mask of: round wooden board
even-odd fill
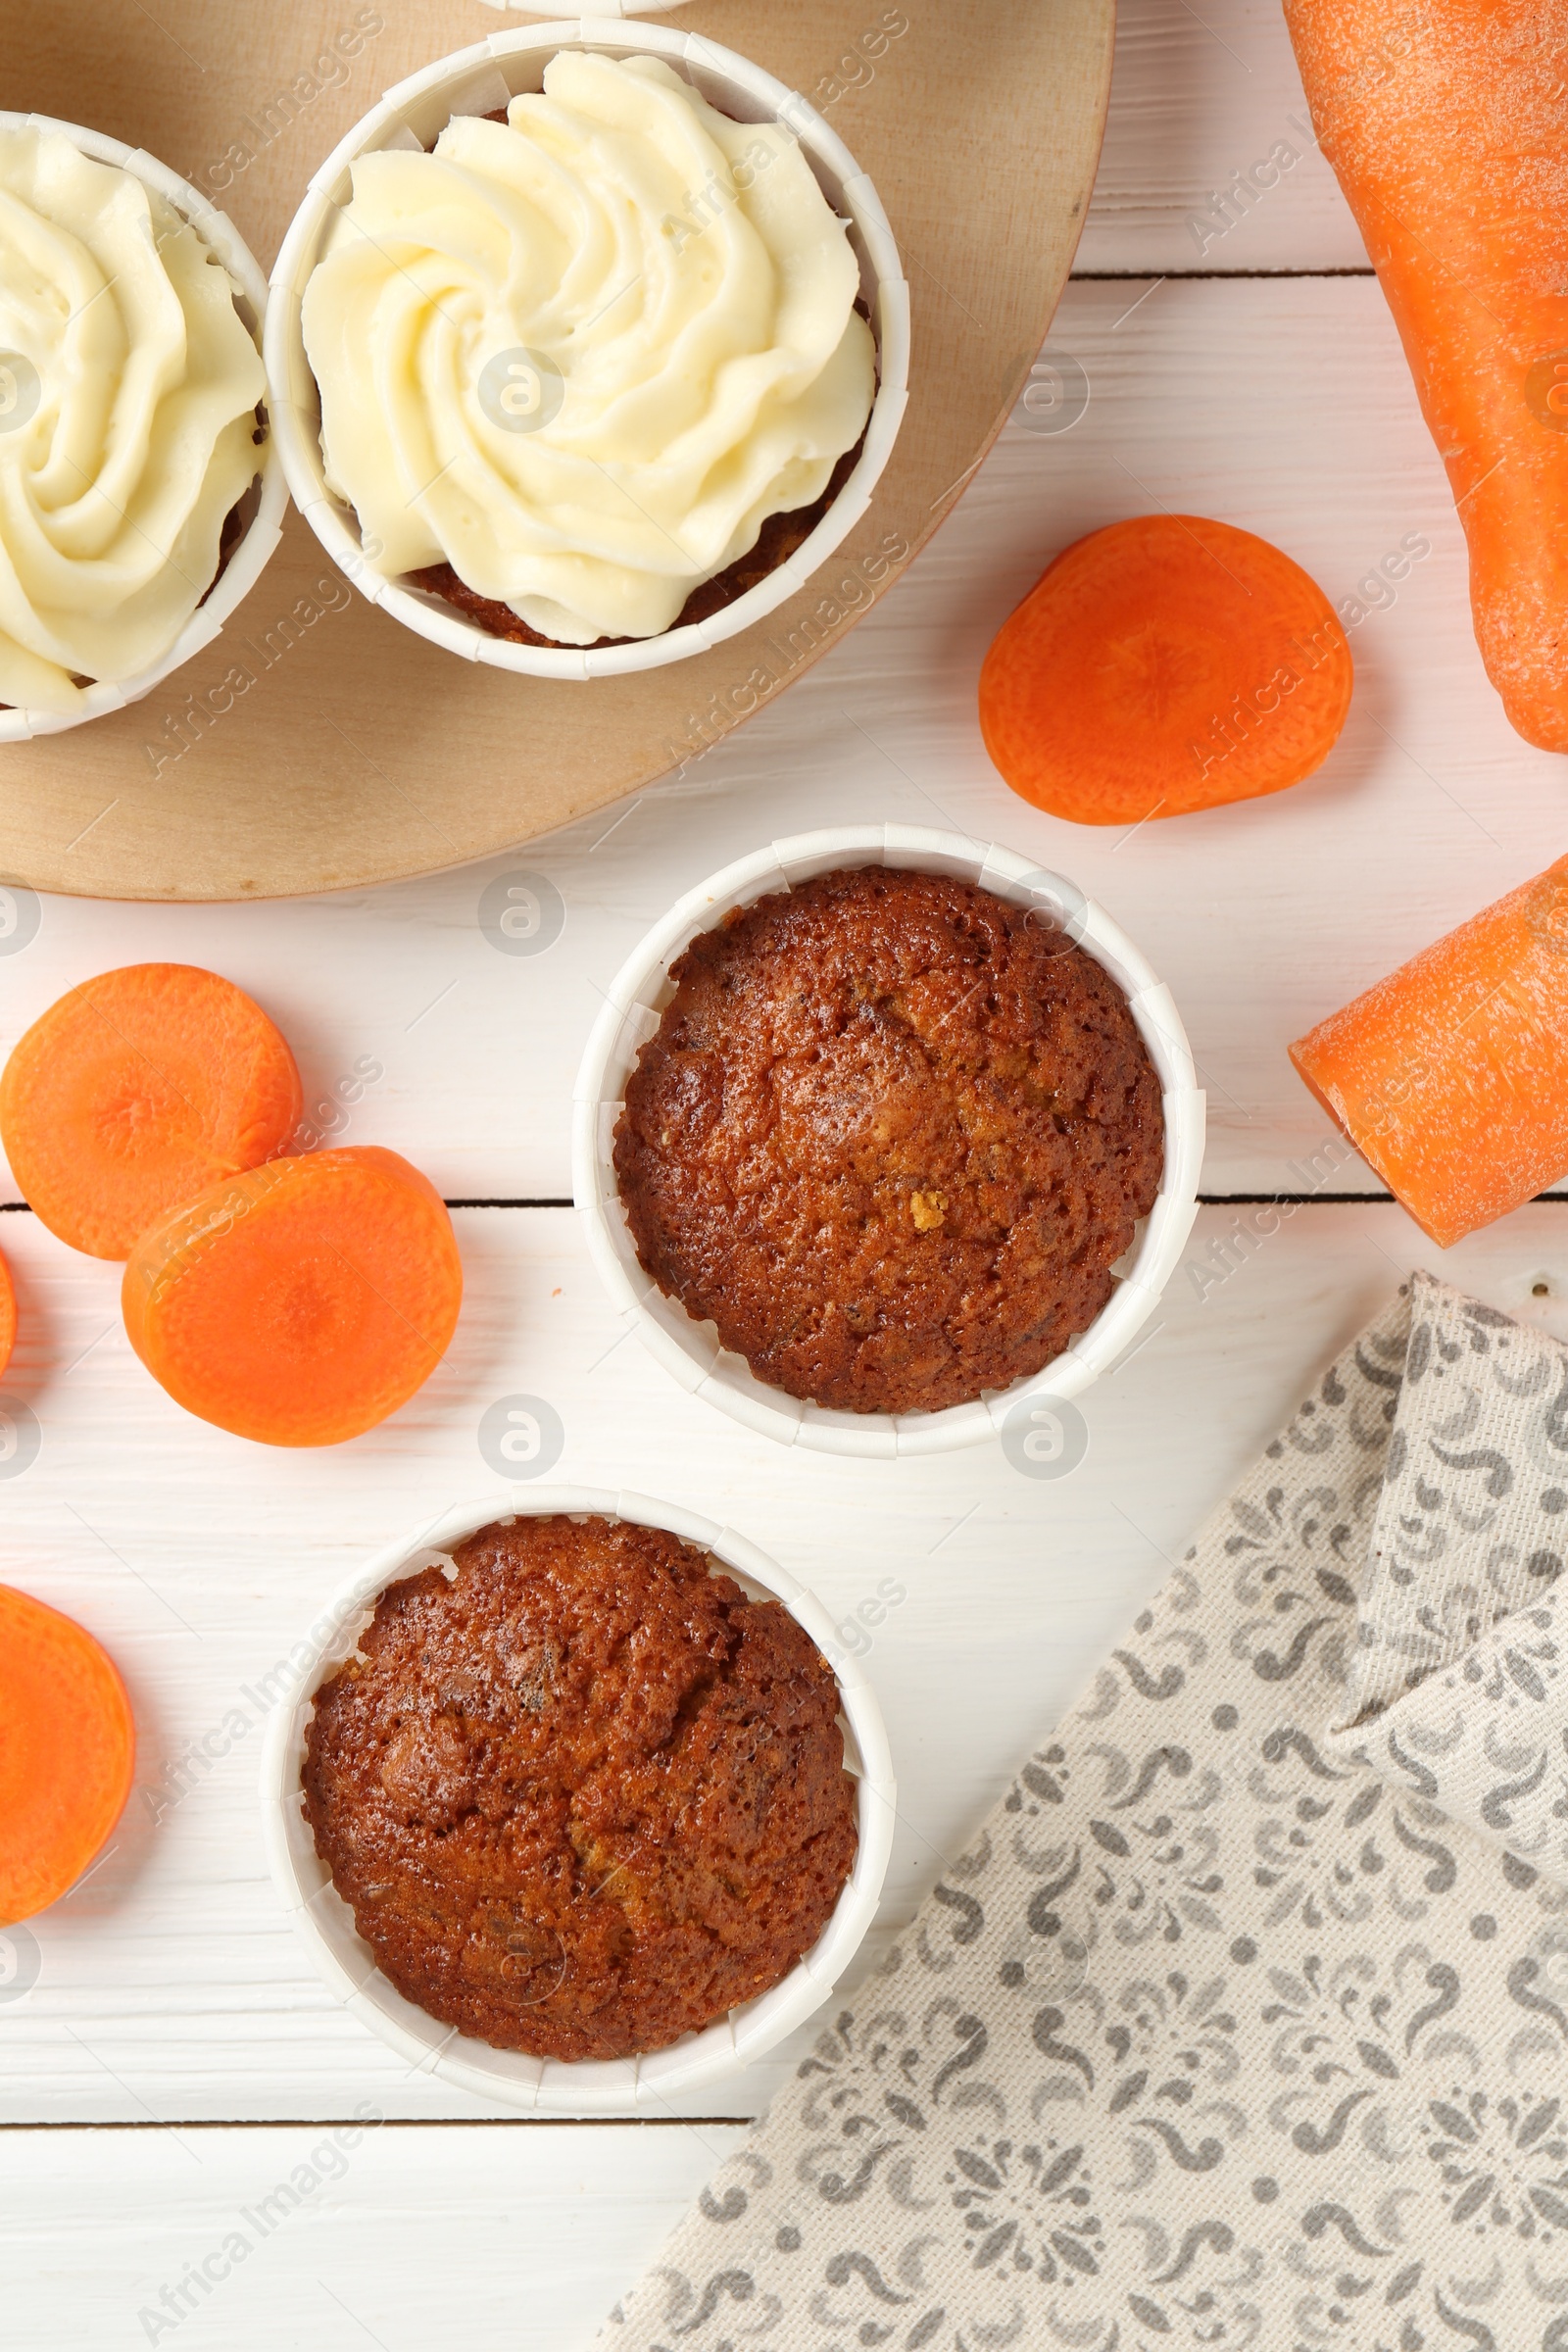
[[[291,896],[414,876],[494,854],[612,802],[691,759],[785,687],[863,614],[934,530],[1000,431],[1043,340],[1075,250],[1098,160],[1110,74],[1115,0],[697,0],[671,20],[744,51],[815,101],[874,179],[892,218],[914,300],[912,397],[899,445],[869,514],[808,590],[766,621],[704,658],[629,679],[561,684],[472,667],[421,641],[349,589],[296,515],[261,583],[219,641],[140,705],[69,733],[0,750],[0,873],[43,891],[167,901]],[[207,0],[98,0],[88,42],[58,0],[9,0],[6,103],[89,123],[156,154],[225,208],[268,268],[310,172],[382,91],[421,64],[501,29],[492,10],[445,0],[382,0],[379,11],[339,0],[269,0],[266,8],[215,10]],[[178,722],[192,695],[203,705],[238,661],[255,680],[222,715]]]

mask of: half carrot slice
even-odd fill
[[[1057,557],[995,639],[982,670],[979,712],[987,751],[1005,781],[1019,796],[1053,814],[1090,824],[1132,824],[1277,792],[1301,780],[1324,761],[1343,729],[1352,694],[1352,663],[1344,629],[1325,594],[1302,568],[1270,542],[1228,524],[1198,516],[1151,514],[1109,525],[1076,542]]]
[[[133,1776],[135,1740],[130,1703],[117,1669],[97,1641],[74,1621],[22,1592],[0,1585],[0,1926],[31,1917],[65,1894],[98,1854],[124,1807]]]
[[[123,1322],[134,1350],[167,1392],[187,1410],[234,1434],[279,1446],[326,1446],[359,1435],[397,1410],[432,1373],[453,1337],[463,1295],[462,1267],[449,1213],[432,1184],[405,1159],[378,1147],[358,1147],[276,1160],[211,1189],[141,1237],[127,1264],[122,1286]]]
[[[1443,1248],[1496,1220],[1568,1174],[1568,857],[1426,949],[1290,1047],[1291,1059],[1311,1091],[1422,1229]]]
[[[256,1165],[283,1148],[301,1119],[302,1094],[295,1060],[279,1030],[243,991],[212,972],[180,964],[158,963],[120,968],[87,981],[61,999],[20,1039],[0,1078],[0,1134],[18,1185],[40,1220],[70,1246],[103,1258],[125,1259],[142,1231],[216,1181]]]

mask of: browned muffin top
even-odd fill
[[[656,2051],[778,1983],[821,1936],[854,1862],[857,1838],[832,1668],[781,1603],[754,1603],[699,1550],[666,1532],[597,1517],[546,1516],[493,1524],[456,1547],[457,1578],[434,1566],[388,1588],[354,1657],[318,1689],[307,1736],[305,1804],[318,1852],[384,1972],[405,1997],[472,2037],[544,2059],[603,2059]]]
[[[770,1385],[829,1407],[899,1414],[966,1402],[1041,1369],[1096,1319],[1115,1286],[1111,1271],[1157,1194],[1164,1153],[1159,1082],[1122,992],[1098,962],[1037,917],[963,880],[877,867],[841,869],[752,905],[692,944],[671,970],[677,991],[629,1080],[613,1148],[620,1194],[643,1269]]]

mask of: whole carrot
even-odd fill
[[[1316,130],[1359,225],[1401,337],[1427,421],[1446,464],[1469,546],[1474,624],[1486,668],[1516,730],[1542,748],[1568,752],[1568,0],[1285,0],[1285,11]]]

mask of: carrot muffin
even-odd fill
[[[801,548],[827,514],[858,464],[863,440],[838,462],[826,491],[812,506],[770,516],[762,525],[754,549],[693,591],[672,626],[700,625],[760,585]],[[474,594],[448,564],[414,570],[408,577],[410,584],[445,599],[468,620],[490,634],[514,642],[561,650],[560,641],[544,637],[503,604]],[[600,639],[599,647],[631,642],[625,639]]]
[[[1160,1085],[1123,993],[1100,963],[1035,915],[960,879],[877,867],[838,870],[742,909],[695,941],[671,969],[676,992],[629,1080],[614,1141],[614,1165],[629,1228],[644,1271],[768,1384],[827,1407],[900,1415],[962,1404],[1043,1369],[1097,1318],[1114,1290],[1112,1270],[1156,1198],[1164,1158]]]
[[[355,1655],[318,1690],[307,1737],[304,1799],[318,1852],[385,1974],[405,1997],[472,2037],[543,2059],[607,2059],[659,2050],[776,1984],[820,1938],[855,1860],[857,1838],[832,1669],[779,1602],[753,1602],[700,1551],[667,1532],[600,1517],[548,1516],[496,1522],[455,1547],[456,1577],[436,1565],[388,1588]]]
[[[353,164],[353,200],[338,213],[303,295],[302,335],[321,398],[321,442],[328,487],[355,511],[380,570],[441,594],[493,633],[573,648],[658,636],[677,623],[700,592],[756,554],[771,518],[813,511],[865,430],[875,391],[875,340],[859,311],[857,256],[792,133],[777,123],[739,123],[714,109],[659,58],[563,50],[544,69],[544,91],[514,96],[502,119],[457,116],[426,154],[412,148],[366,153]]]
[[[129,171],[89,159],[63,131],[31,126],[0,131],[0,704],[72,716],[82,709],[84,683],[130,681],[166,658],[213,583],[233,542],[231,516],[259,471],[257,411],[266,389],[262,362],[221,263],[166,201]]]

